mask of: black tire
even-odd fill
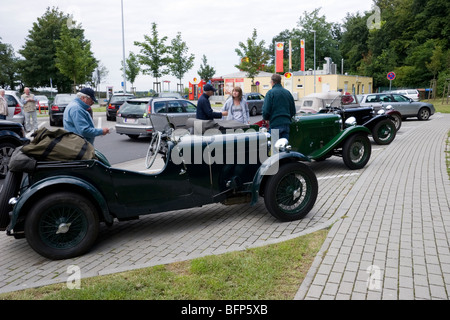
[[[82,255],[88,251],[96,240],[99,230],[99,219],[94,205],[86,198],[78,194],[69,192],[59,192],[44,197],[35,204],[27,215],[25,222],[25,236],[29,244],[36,252],[45,257],[54,260],[71,258]]]
[[[386,120],[380,121],[373,127],[372,132],[372,136],[375,142],[380,145],[386,145],[391,143],[395,138],[396,134],[396,130],[394,122],[389,119],[384,119]]]
[[[369,139],[367,135],[358,133],[348,137],[343,146],[342,150],[342,154],[343,160],[345,164],[349,169],[354,170],[363,168],[366,165],[370,158],[371,152],[371,144]]]
[[[417,116],[419,120],[420,120],[424,121],[429,120],[430,116],[430,110],[428,108],[424,107],[420,109]]]
[[[256,116],[257,114],[257,110],[256,106],[255,106],[251,108],[250,115],[252,116]]]
[[[9,225],[10,220],[9,213],[12,209],[12,207],[9,203],[9,200],[17,194],[19,190],[23,174],[22,172],[13,172],[9,171],[7,174],[5,179],[3,183],[3,187],[0,193],[0,231],[5,231],[7,226]]]
[[[49,117],[49,122],[50,126],[56,126],[56,122],[51,119],[53,118]]]
[[[267,210],[277,219],[283,221],[292,221],[301,219],[307,215],[314,205],[317,198],[318,190],[318,184],[316,176],[309,167],[302,163],[296,162],[282,165],[276,174],[270,177],[264,189],[264,199]]]
[[[140,135],[128,134],[128,137],[133,140],[138,140],[139,136]]]
[[[0,177],[1,179],[5,178],[7,173],[9,169],[8,165],[9,165],[10,158],[16,148],[16,145],[10,142],[2,142],[4,143],[0,143]]]
[[[396,114],[391,114],[393,115],[389,115],[393,118],[392,120],[394,123],[396,130],[397,131],[399,131],[401,127],[402,123],[402,117]]]

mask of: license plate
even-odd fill
[[[124,119],[126,123],[129,123],[133,124],[137,122],[137,119],[127,118]]]

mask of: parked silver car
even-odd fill
[[[362,95],[360,101],[360,106],[371,106],[376,110],[382,107],[392,106],[393,108],[401,113],[403,119],[410,117],[416,117],[420,120],[427,120],[435,113],[435,109],[433,104],[427,103],[422,101],[418,102],[414,101],[407,97],[399,94],[391,93],[374,93],[370,94]]]
[[[23,108],[23,104],[20,97],[19,93],[17,91],[13,91],[5,90],[5,98],[7,102],[8,106],[8,115],[6,120],[7,120],[19,123],[23,125],[24,125],[25,116],[24,115]]]
[[[262,109],[264,102],[264,97],[263,95],[259,93],[252,92],[250,93],[245,93],[244,96],[245,100],[247,101],[249,110],[249,114],[252,116],[256,116],[258,114],[262,114]]]
[[[132,139],[136,139],[142,136],[151,136],[154,131],[149,116],[151,113],[166,114],[170,114],[171,124],[175,129],[186,127],[186,122],[188,118],[196,118],[196,106],[187,100],[175,98],[158,98],[148,97],[146,98],[140,98],[130,99],[123,103],[117,112],[115,129],[117,133],[127,135]]]
[[[407,98],[411,98],[414,101],[419,101],[419,91],[415,89],[402,89],[398,90],[394,90],[389,92],[403,95],[407,97]]]

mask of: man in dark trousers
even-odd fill
[[[206,84],[203,88],[203,93],[198,100],[196,114],[196,118],[202,120],[208,120],[219,119],[223,117],[228,115],[228,111],[220,112],[214,112],[211,107],[209,100],[209,98],[213,95],[216,90],[212,85]]]
[[[263,110],[263,120],[269,120],[270,130],[279,129],[279,138],[285,138],[289,140],[290,125],[293,117],[296,113],[294,98],[290,92],[282,87],[281,82],[281,76],[275,73],[271,78],[272,89],[268,91],[264,99]]]

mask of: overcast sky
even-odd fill
[[[326,15],[327,21],[342,23],[347,13],[373,11],[373,0],[317,0],[313,1],[295,0],[268,1],[264,0],[226,0],[222,1],[176,0],[155,1],[133,0],[123,0],[126,57],[130,51],[138,53],[140,49],[134,45],[134,41],[144,41],[144,35],[151,35],[151,23],[156,22],[160,37],[168,36],[167,46],[179,31],[190,50],[195,56],[195,65],[185,76],[182,83],[186,86],[197,75],[203,53],[207,57],[209,65],[215,68],[217,77],[239,71],[233,66],[240,61],[235,51],[240,41],[244,42],[251,37],[253,29],[257,29],[258,41],[265,40],[267,47],[274,36],[286,29],[291,30],[296,27],[299,19],[305,11],[310,12],[317,8],[321,8],[320,15]],[[8,1],[2,0],[0,19],[0,32],[1,42],[13,45],[17,56],[36,19],[43,15],[47,7],[58,7],[60,11],[72,15],[76,21],[81,23],[86,38],[91,41],[94,56],[110,71],[107,78],[101,85],[101,90],[105,90],[106,86],[114,86],[114,90],[120,90],[122,80],[121,63],[123,55],[122,44],[122,29],[121,0],[98,1],[88,0],[34,0]],[[152,88],[154,79],[148,75],[139,75],[135,83],[137,90],[148,90]],[[170,91],[176,91],[178,80],[170,76],[165,76],[160,79],[170,81]],[[169,84],[165,83],[164,89],[169,90]],[[127,89],[132,86],[128,82]]]

